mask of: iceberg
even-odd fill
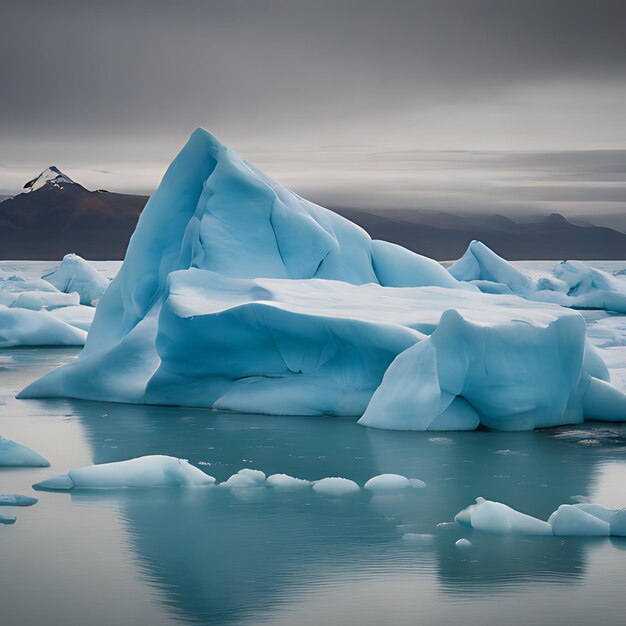
[[[472,547],[472,543],[468,540],[464,538],[461,538],[455,542],[455,546],[458,548],[462,549],[466,549]]]
[[[6,525],[10,525],[14,524],[16,520],[16,516],[7,516],[0,514],[0,524]]]
[[[76,360],[36,381],[20,393],[19,398],[62,397],[123,402],[189,406],[273,414],[358,416],[364,426],[413,430],[475,429],[480,423],[493,428],[515,430],[580,422],[587,416],[626,420],[626,397],[606,383],[607,371],[586,340],[584,319],[577,313],[552,304],[530,302],[514,295],[489,295],[458,279],[434,261],[387,242],[373,241],[361,228],[330,211],[305,200],[270,179],[203,130],[197,130],[173,162],[141,215],[120,271],[100,299],[84,350]],[[496,272],[487,278],[514,281],[512,272]]]
[[[33,497],[25,496],[17,494],[0,494],[0,506],[13,506],[24,507],[31,506],[37,503],[38,499]]]
[[[173,487],[188,486],[206,486],[215,484],[215,479],[189,464],[187,460],[163,455],[149,455],[128,460],[84,467],[71,470],[66,474],[55,476],[35,484],[33,488],[37,490],[62,491],[77,489],[107,489]]]
[[[23,445],[0,436],[0,467],[49,467],[50,463],[35,451]]]
[[[81,305],[95,306],[110,282],[86,261],[76,254],[67,254],[56,269],[42,278],[52,284],[61,292],[68,294],[77,293]]]
[[[480,242],[474,240],[469,245],[464,255],[447,269],[455,279],[472,284],[485,293],[500,294],[515,294],[530,300],[553,303],[577,309],[599,309],[622,314],[626,313],[626,281],[601,270],[589,266],[579,261],[563,261],[556,265],[550,274],[533,279],[522,272]]]

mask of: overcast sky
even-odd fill
[[[624,212],[626,192],[626,2],[619,0],[406,0],[319,0],[77,1],[33,2],[22,0],[3,6],[0,42],[0,191],[13,192],[48,165],[55,164],[87,186],[124,191],[152,191],[169,162],[195,126],[203,126],[269,174],[315,200],[337,206],[494,209],[511,207],[578,212]]]

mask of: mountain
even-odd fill
[[[70,251],[90,259],[122,259],[138,218],[149,197],[144,196],[113,193],[100,190],[91,191],[74,181],[54,166],[52,166],[24,185],[25,191],[0,202],[0,258],[15,260],[58,260]]]
[[[531,220],[518,221],[501,215],[471,215],[463,216],[442,212],[430,212],[414,210],[392,210],[367,211],[348,208],[333,208],[333,210],[361,226],[374,238],[392,241],[426,256],[442,261],[457,259],[463,254],[472,240],[477,239],[508,260],[560,260],[567,259],[590,260],[620,260],[626,258],[626,234],[609,228],[592,225],[574,224],[561,215],[536,216]]]

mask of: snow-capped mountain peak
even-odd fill
[[[61,190],[65,184],[75,184],[73,180],[63,173],[55,166],[50,166],[40,174],[40,175],[26,183],[24,186],[25,193],[28,192],[34,191],[48,184]]]

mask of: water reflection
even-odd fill
[[[262,469],[267,473],[282,472],[310,479],[334,475],[348,477],[362,484],[377,473],[394,472],[426,480],[427,488],[399,496],[372,497],[366,493],[336,501],[310,492],[288,493],[266,490],[240,495],[224,490],[176,490],[71,496],[84,502],[113,498],[122,504],[131,544],[153,584],[160,588],[164,602],[181,613],[187,623],[224,624],[256,619],[290,601],[295,593],[364,579],[381,580],[392,573],[422,581],[436,576],[442,593],[453,596],[491,599],[494,594],[539,585],[577,582],[585,577],[589,551],[609,541],[542,538],[492,538],[464,532],[456,525],[441,525],[480,494],[543,518],[573,496],[593,493],[600,469],[613,453],[611,446],[583,447],[575,438],[555,437],[553,433],[451,433],[439,438],[431,433],[401,433],[370,430],[357,426],[352,419],[295,418],[214,413],[199,410],[78,402],[66,403],[80,420],[97,464],[156,452],[184,457],[221,480],[243,467]],[[470,552],[458,551],[453,542],[466,534],[474,544]],[[433,538],[401,539],[406,533],[431,534]]]

